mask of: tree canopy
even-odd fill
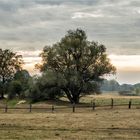
[[[29,82],[29,87],[28,98],[33,102],[35,102],[45,100],[53,100],[57,99],[64,94],[62,93],[61,89],[56,85],[58,79],[57,79],[56,75],[53,75],[55,74],[50,72],[46,72],[40,77],[32,77],[32,78]]]
[[[14,75],[17,72],[15,71],[21,70],[23,62],[22,57],[21,55],[18,55],[10,50],[6,49],[4,50],[0,49],[0,80],[2,89],[0,95],[1,93],[1,98],[4,98],[5,87],[8,82],[9,81],[13,79]]]
[[[110,61],[107,57],[106,50],[105,46],[96,42],[92,41],[88,41],[87,38],[85,31],[84,31],[80,29],[75,29],[77,30],[69,30],[65,36],[58,42],[54,44],[51,46],[45,46],[40,56],[42,57],[42,65],[38,65],[38,66],[42,72],[50,72],[57,77],[57,80],[55,80],[55,84],[51,82],[51,84],[60,88],[67,96],[71,103],[77,103],[79,102],[79,98],[86,93],[88,89],[87,87],[93,87],[93,90],[95,90],[96,84],[105,74],[114,74],[116,70],[114,66],[110,63]],[[53,75],[52,78],[54,77]]]

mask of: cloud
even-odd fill
[[[116,80],[121,84],[126,83],[131,84],[135,84],[140,82],[139,76],[140,74],[140,55],[109,55],[109,57],[111,61],[112,64],[117,68],[117,72],[116,76],[112,77]]]
[[[140,55],[109,55],[109,57],[112,63],[116,66],[119,71],[140,71],[140,60],[139,62],[140,58]]]
[[[138,14],[140,14],[140,10],[137,10]]]
[[[48,44],[52,44],[58,41],[66,34],[67,30],[72,29],[80,28],[86,31],[89,40],[93,40],[103,44],[107,47],[107,54],[116,55],[111,58],[113,63],[118,67],[121,72],[125,69],[129,69],[134,71],[139,70],[139,57],[137,58],[134,57],[135,55],[140,56],[140,25],[140,0],[70,0],[72,1],[64,0],[0,0],[0,48],[7,49],[5,48],[22,53],[26,62],[26,67],[33,67],[36,61],[41,61],[38,57],[39,51],[41,51],[44,46]],[[124,56],[129,60],[127,61],[122,57]]]
[[[83,18],[92,18],[103,17],[103,14],[93,13],[87,13],[77,12],[73,14],[72,19]]]
[[[69,1],[63,0],[29,0],[21,0],[23,1],[15,0],[14,1],[8,0],[0,0],[0,30],[1,28],[0,37],[0,48],[8,48],[16,50],[36,50],[41,49],[47,44],[51,44],[60,40],[60,38],[64,36],[67,30],[72,29],[81,28],[85,30],[90,40],[98,41],[105,44],[109,49],[109,53],[115,50],[121,49],[120,53],[129,54],[134,54],[140,50],[139,46],[140,46],[139,36],[140,36],[139,30],[140,20],[139,10],[140,2],[137,0],[100,0],[73,0]],[[132,52],[128,51],[132,49]],[[119,52],[117,50],[117,55]]]
[[[43,51],[39,50],[31,51],[33,50],[29,51],[17,51],[17,54],[22,55],[24,57],[38,57],[41,53]]]
[[[121,84],[127,84],[125,83],[129,84],[133,84],[140,83],[139,74],[140,76],[140,71],[135,71],[131,70],[133,71],[119,71],[116,76],[115,80],[116,80]]]

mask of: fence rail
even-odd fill
[[[125,103],[115,104],[114,99],[111,99],[110,102],[110,104],[104,104],[100,103],[100,105],[98,102],[98,105],[95,101],[95,100],[88,104],[74,104],[67,106],[53,106],[55,105],[44,107],[38,106],[38,107],[31,104],[27,105],[29,106],[23,107],[11,107],[7,105],[9,104],[7,104],[4,106],[0,106],[0,110],[2,110],[6,113],[11,110],[27,110],[29,112],[33,112],[35,110],[43,110],[44,112],[47,111],[52,112],[52,113],[56,111],[60,111],[64,110],[65,111],[70,111],[70,109],[72,113],[73,111],[73,113],[78,111],[78,109],[89,109],[94,111],[94,110],[99,108],[103,108],[103,109],[107,107],[107,108],[112,109],[115,107],[124,107],[130,109],[132,109],[132,107],[136,107],[136,109],[140,109],[140,104],[134,103],[133,103],[131,99],[127,102],[129,103]]]

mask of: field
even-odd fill
[[[16,112],[14,111],[9,111],[8,113],[0,112],[0,139],[5,140],[5,139],[16,140],[20,139],[21,140],[123,140],[127,139],[134,140],[140,140],[140,109],[132,108],[134,109],[129,109],[126,107],[122,108],[114,107],[113,109],[107,108],[95,109],[94,111],[90,109],[86,111],[78,111],[73,114],[71,110],[67,111],[63,110],[56,112],[52,113],[44,112],[37,112],[33,111],[32,114],[25,110],[23,111],[20,110]],[[133,98],[137,103],[140,98],[128,97],[124,97],[112,96],[116,99],[118,98],[121,102],[121,98],[125,98],[129,100],[129,98]],[[101,100],[107,98],[109,103],[109,99],[113,97],[109,95],[105,96],[97,96],[96,99]],[[83,102],[89,102],[92,97],[86,96],[88,97],[82,98]]]

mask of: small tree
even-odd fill
[[[80,29],[76,29],[78,30],[69,30],[65,37],[61,39],[61,41],[51,46],[46,46],[41,54],[42,60],[42,65],[37,65],[43,73],[44,72],[51,71],[56,78],[57,76],[57,80],[55,84],[66,94],[71,103],[79,103],[79,101],[80,97],[84,95],[87,91],[85,90],[87,86],[88,85],[92,84],[97,85],[97,82],[106,74],[114,74],[116,69],[112,64],[111,66],[109,59],[107,58],[105,46],[96,42],[87,40],[87,37],[84,31]],[[97,86],[92,86],[95,87]]]
[[[0,98],[4,98],[5,89],[6,89],[5,87],[7,83],[13,79],[14,75],[18,69],[19,70],[20,70],[23,63],[22,57],[21,55],[17,55],[17,54],[7,49],[5,50],[0,49],[0,80],[2,87],[1,96]]]
[[[8,98],[11,99],[17,96],[20,97],[22,90],[22,85],[20,81],[12,81],[9,86],[9,91]]]
[[[20,70],[16,72],[14,76],[14,80],[18,81],[22,83],[22,88],[23,92],[27,90],[29,88],[29,84],[28,81],[29,81],[31,77],[28,71],[26,70]]]

